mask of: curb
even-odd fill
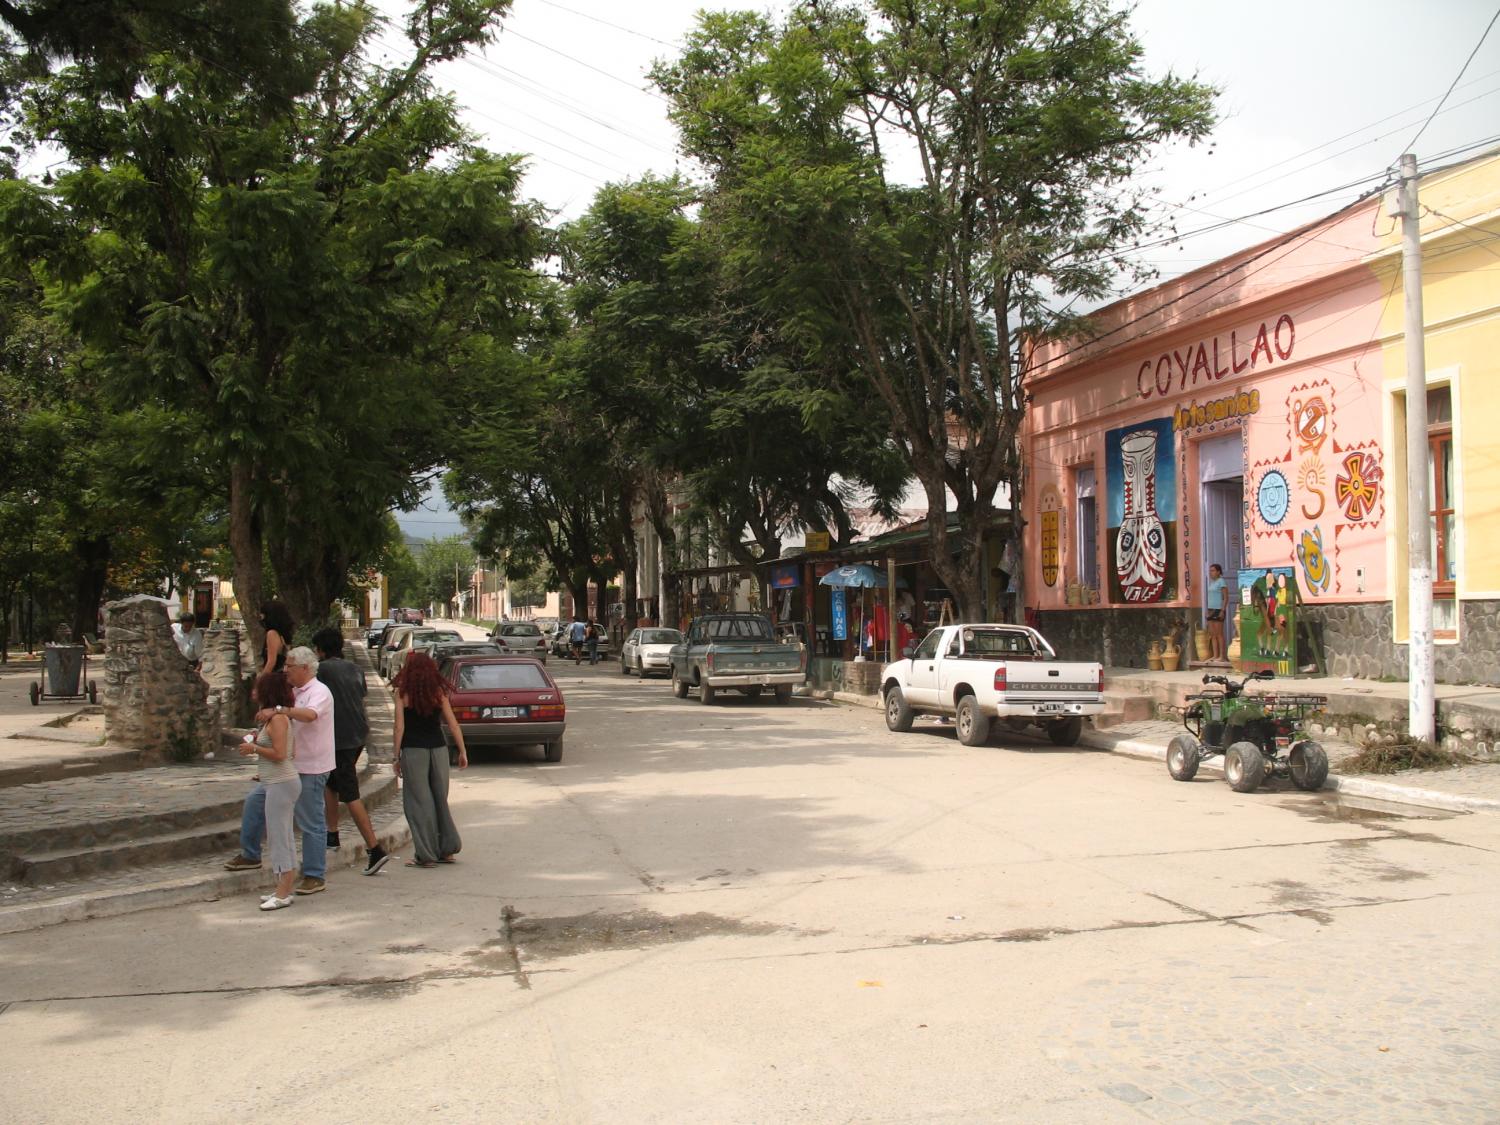
[[[1441,792],[1362,777],[1346,777],[1331,774],[1322,789],[1348,795],[1447,811],[1466,812],[1500,812],[1500,800]],[[1165,761],[1167,748],[1153,743],[1129,739],[1110,740],[1099,736],[1096,732],[1086,731],[1080,743],[1097,749],[1135,758]],[[1221,766],[1203,765],[1202,770],[1222,774]]]
[[[0,909],[0,935],[40,929],[61,923],[119,916],[156,908],[217,900],[272,885],[263,869],[239,873],[222,871],[201,875],[170,878],[123,888],[81,893],[50,901]],[[390,852],[398,851],[410,842],[410,830],[403,816],[377,834],[378,842]],[[342,846],[329,854],[329,872],[338,868],[349,869],[365,857],[365,847],[361,843]]]

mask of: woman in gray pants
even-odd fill
[[[396,775],[402,780],[403,808],[412,836],[415,856],[406,866],[430,869],[438,863],[452,863],[462,844],[448,805],[449,757],[441,729],[445,722],[458,750],[458,768],[467,768],[468,760],[462,733],[448,699],[448,687],[430,656],[423,652],[413,651],[392,683],[398,699],[395,714]]]
[[[272,870],[277,880],[274,892],[262,898],[260,910],[266,911],[282,909],[293,904],[293,885],[298,870],[294,836],[294,808],[301,791],[301,780],[296,768],[294,736],[291,720],[281,710],[295,706],[294,692],[285,672],[269,671],[258,676],[252,689],[252,699],[261,707],[277,711],[253,736],[246,736],[240,748],[241,755],[259,757],[259,790],[263,792],[266,832]]]

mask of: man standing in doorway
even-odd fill
[[[1209,661],[1222,664],[1225,660],[1224,620],[1225,610],[1226,584],[1221,566],[1216,563],[1210,565],[1208,572],[1209,579],[1206,594],[1206,609],[1207,627],[1210,643]]]
[[[343,657],[343,637],[337,628],[327,627],[314,634],[313,644],[319,658],[317,677],[330,691],[334,699],[335,764],[324,791],[328,848],[339,849],[339,803],[345,803],[367,849],[367,861],[363,874],[374,875],[388,863],[391,857],[380,845],[360,795],[357,761],[364,750],[369,728],[365,710],[366,682],[363,670]]]

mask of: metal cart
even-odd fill
[[[88,651],[85,645],[48,643],[44,649],[44,680],[32,682],[29,693],[31,705],[36,706],[42,701],[98,702],[97,684],[88,677]]]

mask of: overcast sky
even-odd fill
[[[1497,0],[1428,0],[1423,5],[1389,0],[1139,0],[1133,24],[1146,49],[1146,69],[1196,75],[1223,90],[1214,144],[1165,152],[1145,173],[1175,207],[1178,230],[1188,232],[1229,219],[1243,220],[1141,255],[1166,276],[1191,269],[1349,203],[1366,185],[1351,187],[1300,206],[1252,218],[1253,213],[1378,175],[1398,159],[1456,77],[1496,11]],[[494,151],[528,154],[525,194],[546,203],[562,221],[583,214],[600,185],[653,173],[695,170],[678,157],[664,102],[644,78],[654,60],[673,57],[699,9],[720,6],[678,0],[518,0],[496,41],[483,54],[444,66],[437,79],[457,96],[468,123]],[[1484,43],[1450,97],[1414,146],[1420,161],[1500,134],[1500,31],[1498,26]],[[425,539],[461,530],[438,494],[428,510],[398,517],[409,533]],[[404,40],[394,28],[381,37],[393,58],[403,53]],[[378,0],[386,12],[404,12],[402,0]],[[778,13],[786,4],[744,5]]]

